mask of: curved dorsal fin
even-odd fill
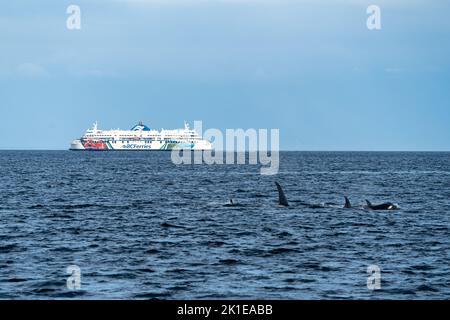
[[[351,208],[351,204],[347,196],[344,196],[345,200],[345,203],[344,208]]]
[[[287,199],[280,184],[277,182],[275,182],[276,185],[278,190],[279,198],[279,205],[284,206],[289,206]]]

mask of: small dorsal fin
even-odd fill
[[[278,190],[279,198],[279,205],[284,206],[289,206],[287,199],[280,184],[277,182],[275,182],[276,185]]]
[[[368,206],[371,207],[372,207],[372,205],[370,201],[366,199],[367,200],[365,200]]]

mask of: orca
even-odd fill
[[[172,224],[165,222],[164,221],[161,225],[162,227],[169,228],[185,228],[182,226],[180,226]]]
[[[229,203],[228,203],[223,206],[228,207],[232,207],[236,205],[230,197]]]
[[[344,196],[345,200],[344,208],[350,208],[352,207],[350,202],[347,196]]]
[[[275,182],[275,183],[277,187],[279,198],[278,205],[284,207],[288,207],[289,205],[286,197],[281,186],[278,182]]]
[[[390,202],[383,203],[378,205],[373,205],[370,201],[366,200],[365,200],[367,204],[367,208],[371,209],[372,210],[396,210],[400,208],[396,205]]]

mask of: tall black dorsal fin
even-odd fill
[[[351,204],[347,196],[344,196],[345,200],[345,203],[344,208],[351,208]]]
[[[279,205],[284,206],[289,206],[287,199],[280,184],[277,182],[275,182],[276,185],[278,190],[279,198]]]

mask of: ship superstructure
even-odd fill
[[[87,130],[81,138],[71,142],[70,150],[99,150],[103,151],[124,150],[136,151],[155,150],[171,150],[175,149],[202,150],[211,150],[212,146],[210,142],[204,139],[194,130],[190,129],[189,125],[186,121],[183,129],[166,130],[162,129],[160,131],[150,128],[146,125],[140,122],[129,130],[102,130],[98,129],[98,124],[96,121],[91,128]]]

